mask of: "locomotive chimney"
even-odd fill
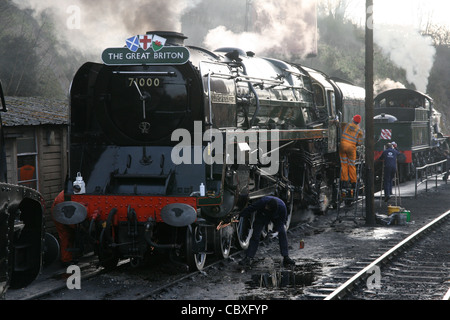
[[[157,35],[166,39],[166,44],[171,45],[181,46],[184,45],[184,40],[188,38],[182,33],[169,31],[148,31],[147,34],[153,34]]]

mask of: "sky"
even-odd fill
[[[431,37],[422,34],[428,24],[445,27],[450,30],[450,1],[446,0],[373,0],[374,41],[381,49],[383,53],[387,56],[398,66],[405,70],[408,82],[414,84],[417,90],[426,92],[430,73],[433,66],[436,52]],[[366,0],[317,0],[323,3],[329,2],[334,3],[346,1],[347,5],[345,13],[345,17],[352,20],[361,26],[365,26],[365,14]],[[385,83],[391,83],[393,79],[386,79]]]
[[[433,21],[433,24],[444,25],[450,29],[450,20],[449,16],[450,10],[450,1],[446,0],[373,0],[374,10],[374,24],[395,24],[411,26],[417,29],[422,29],[429,21]],[[348,12],[351,19],[360,24],[364,23],[365,19],[365,10],[366,0],[347,0],[349,4]],[[341,0],[332,0],[335,1],[343,1]]]
[[[314,52],[316,40],[315,9],[315,0],[251,0],[252,5],[248,16],[259,16],[250,22],[250,30],[238,30],[232,23],[245,24],[246,0],[106,0],[12,0],[20,8],[32,9],[38,18],[40,13],[48,10],[55,15],[60,37],[68,40],[74,46],[84,51],[98,52],[107,47],[123,46],[126,38],[149,31],[159,30],[184,32],[182,23],[184,15],[194,11],[198,13],[192,20],[187,22],[189,27],[187,44],[213,49],[232,45],[257,53],[271,51],[279,55],[286,55],[294,52],[304,55]],[[192,44],[190,34],[206,34],[196,43]]]
[[[254,52],[258,55],[269,55],[289,60],[293,57],[304,56],[315,52],[317,45],[316,26],[314,16],[316,0],[251,0],[252,7],[250,16],[256,16],[248,31],[233,28],[233,21],[237,17],[241,26],[244,21],[242,13],[246,11],[245,0],[97,0],[12,0],[20,7],[34,10],[37,17],[43,10],[51,10],[57,18],[58,35],[73,46],[85,53],[96,53],[97,58],[104,48],[122,46],[126,38],[151,30],[159,30],[182,31],[182,16],[194,9],[199,13],[191,24],[188,34],[201,34],[203,39],[196,43],[188,43],[212,49],[225,46],[237,46]],[[419,30],[423,30],[430,21],[436,25],[445,25],[450,31],[450,0],[373,0],[374,8],[374,40],[391,60],[406,71],[408,81],[414,84],[419,91],[426,91],[429,74],[434,62],[435,50],[430,37],[422,36]],[[318,3],[330,3],[343,2],[348,5],[345,12],[346,16],[360,25],[365,25],[366,0],[317,0]]]
[[[61,19],[59,25],[62,32],[70,32],[70,41],[76,41],[78,37],[83,37],[80,42],[85,46],[86,38],[95,39],[95,43],[100,47],[105,45],[107,40],[109,44],[116,43],[122,43],[122,39],[131,34],[153,28],[162,29],[171,29],[175,31],[181,31],[180,17],[190,9],[200,5],[204,0],[101,0],[94,1],[86,0],[13,0],[19,7],[34,9],[37,13],[50,7]],[[423,29],[424,25],[431,20],[437,24],[445,24],[450,30],[450,1],[446,0],[373,0],[374,6],[374,24],[397,24],[406,25],[416,29]],[[346,15],[358,24],[364,25],[366,0],[250,0],[259,11],[259,16],[269,17],[259,27],[261,29],[269,25],[268,21],[273,22],[282,17],[278,22],[277,30],[282,30],[283,25],[287,29],[296,30],[296,35],[303,35],[307,33],[297,31],[302,27],[298,24],[290,26],[288,17],[292,17],[292,21],[304,21],[311,11],[307,9],[316,1],[320,3],[346,2],[349,6],[346,10]],[[218,4],[227,0],[208,0],[209,7],[225,9]],[[246,0],[234,0],[234,7],[238,10],[244,10]],[[78,15],[78,29],[67,30],[72,19]],[[233,17],[231,10],[222,14]],[[240,3],[238,9],[236,3]],[[78,12],[72,9],[78,8]],[[266,35],[270,33],[265,30]],[[248,42],[247,38],[244,42]]]

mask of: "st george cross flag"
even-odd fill
[[[153,35],[153,38],[152,47],[155,52],[160,50],[165,45],[166,39],[156,35]]]
[[[147,50],[151,45],[152,41],[152,35],[139,35],[139,40],[140,46],[143,50]]]
[[[130,51],[135,52],[138,50],[139,46],[139,40],[138,36],[133,36],[135,37],[128,38],[126,41],[126,45]]]
[[[390,129],[381,129],[381,133],[380,138],[384,140],[390,140],[392,136],[392,130]]]

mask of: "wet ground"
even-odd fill
[[[243,270],[237,263],[244,255],[232,256],[233,264],[225,266],[219,265],[191,279],[189,283],[168,290],[151,298],[156,299],[187,300],[230,299],[260,300],[277,299],[305,299],[302,295],[305,288],[324,278],[331,278],[342,269],[365,259],[375,252],[381,252],[392,246],[429,222],[442,213],[450,210],[450,185],[439,181],[438,188],[429,185],[427,193],[422,185],[416,198],[414,194],[414,185],[404,185],[400,191],[401,197],[394,197],[387,203],[375,197],[375,212],[378,223],[374,226],[367,226],[365,218],[365,207],[360,203],[355,211],[353,206],[348,213],[340,209],[339,216],[343,221],[337,220],[337,211],[331,210],[325,215],[318,216],[306,213],[301,218],[298,225],[288,231],[290,255],[296,262],[295,268],[283,268],[277,238],[268,239],[261,243],[256,256],[256,261],[251,269]],[[394,221],[387,225],[393,215],[388,215],[388,206],[397,206],[410,211],[410,221],[400,225]]]
[[[406,237],[429,222],[438,215],[450,209],[450,185],[439,181],[437,188],[429,185],[428,192],[421,186],[415,199],[413,186],[404,185],[401,189],[401,197],[393,198],[387,203],[375,197],[375,208],[378,224],[374,226],[367,226],[365,219],[365,208],[362,203],[347,210],[340,210],[338,220],[336,210],[330,210],[324,215],[316,215],[306,212],[295,221],[296,226],[289,229],[288,234],[290,257],[296,261],[295,267],[285,268],[281,264],[282,258],[279,252],[278,238],[269,237],[261,243],[256,256],[255,262],[250,269],[244,269],[237,263],[243,257],[242,253],[232,255],[227,261],[217,263],[212,267],[176,285],[149,297],[150,300],[299,300],[305,299],[303,293],[305,289],[322,279],[330,278],[344,268],[364,259],[370,255]],[[102,275],[92,278],[101,283],[92,291],[80,290],[74,299],[104,300],[115,299],[134,300],[140,298],[139,285],[148,286],[140,279],[152,280],[150,275],[146,276],[145,272],[132,280],[121,275]],[[403,225],[394,224],[388,225],[388,205],[396,205],[410,211],[411,220]],[[36,283],[20,292],[11,290],[7,294],[7,299],[16,299],[33,290],[38,290],[40,286],[49,284],[47,282]],[[134,287],[128,295],[121,288]],[[110,289],[111,285],[117,289],[112,296]],[[57,281],[66,283],[60,279],[53,279]],[[48,274],[52,269],[43,271]]]

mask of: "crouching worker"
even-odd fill
[[[265,196],[250,205],[240,213],[240,217],[248,217],[251,213],[256,212],[253,227],[253,233],[249,243],[249,246],[246,252],[246,257],[238,263],[241,265],[246,266],[250,265],[257,251],[260,240],[261,233],[264,227],[273,221],[274,227],[274,231],[278,232],[279,243],[281,255],[283,256],[283,265],[286,266],[295,265],[295,262],[289,257],[287,235],[285,226],[287,217],[287,211],[286,206],[282,200],[276,197],[270,196]]]

